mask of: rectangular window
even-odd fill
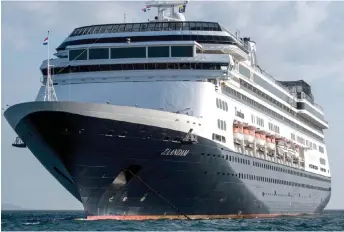
[[[255,116],[253,115],[251,115],[251,119],[252,123],[255,123]]]
[[[222,136],[217,134],[213,134],[212,137],[213,140],[216,140],[220,142],[225,142],[225,138]]]
[[[69,61],[78,60],[87,60],[87,49],[77,49],[73,50],[69,50]]]
[[[146,58],[146,48],[144,47],[134,47],[130,48],[111,48],[111,59],[117,59],[134,58]]]
[[[90,60],[97,59],[109,59],[109,48],[91,48],[93,49],[89,49],[89,58]]]
[[[304,139],[301,137],[297,136],[297,141],[303,144],[305,144],[305,139]]]
[[[310,164],[309,163],[309,167],[315,170],[318,170],[318,166]]]
[[[248,77],[246,78],[250,78],[250,70],[242,65],[240,63],[239,68],[239,73],[242,74],[242,75]]]
[[[257,123],[259,126],[264,127],[264,120],[258,117],[256,117]]]
[[[148,57],[151,58],[165,57],[169,57],[169,47],[167,46],[159,46],[155,47],[148,47]]]
[[[291,139],[295,141],[295,134],[293,133],[291,133]]]
[[[321,146],[319,146],[319,151],[322,153],[324,153],[324,148]]]
[[[171,46],[171,57],[193,57],[193,46]]]
[[[320,164],[325,165],[326,165],[326,160],[322,158],[320,158]]]

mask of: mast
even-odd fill
[[[181,13],[184,13],[186,5],[189,3],[189,0],[183,1],[177,0],[157,1],[153,1],[155,0],[148,2],[147,1],[146,6],[143,10],[145,9],[152,8],[157,8],[158,11],[158,15],[156,16],[154,21],[162,22],[163,21],[185,21],[185,16]],[[175,7],[179,7],[179,13],[175,12]]]
[[[48,51],[47,68],[47,78],[45,92],[44,101],[58,101],[56,95],[53,85],[53,83],[50,70],[50,49],[49,34],[49,30],[48,32],[48,39],[47,43]]]

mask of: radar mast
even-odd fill
[[[146,3],[146,7],[143,9],[148,9],[153,7],[158,9],[158,14],[155,18],[154,21],[160,22],[169,21],[185,21],[185,17],[183,14],[185,11],[186,5],[187,5],[189,1],[185,1],[151,1]],[[175,7],[179,7],[179,11],[177,12],[175,11]]]

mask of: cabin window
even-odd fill
[[[218,119],[217,121],[218,127],[218,129],[222,130],[226,130],[226,122],[222,120]]]
[[[295,134],[293,133],[291,133],[291,139],[295,141]]]
[[[148,57],[151,58],[168,57],[169,57],[169,46],[157,46],[155,47],[148,47]]]
[[[310,164],[309,163],[309,167],[315,170],[318,170],[318,166]]]
[[[225,111],[228,111],[228,106],[227,102],[223,101],[220,99],[216,98],[216,102],[217,108],[221,109]]]
[[[317,146],[314,142],[313,145],[313,149],[315,149],[316,151],[317,147]]]
[[[193,57],[193,46],[171,46],[171,57]]]
[[[77,60],[87,60],[87,49],[76,49],[74,50],[69,50],[69,59],[70,61]]]
[[[107,48],[91,48],[93,49],[89,49],[89,58],[90,60],[97,59],[109,59],[109,49]]]
[[[226,143],[226,138],[223,136],[216,134],[213,133],[212,135],[212,139],[220,142]]]
[[[321,146],[318,147],[320,152],[323,153],[324,153],[324,148]]]
[[[257,125],[262,126],[260,127],[264,127],[264,120],[258,117],[256,117],[257,121]]]
[[[134,47],[130,48],[111,48],[111,59],[117,59],[134,58],[146,58],[146,48],[144,47]]]
[[[253,115],[251,115],[251,121],[254,125],[255,123],[255,116]]]
[[[326,165],[326,160],[322,158],[320,158],[320,164],[322,165]]]

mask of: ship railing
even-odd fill
[[[304,99],[311,103],[313,105],[321,111],[323,112],[323,107],[315,103],[314,100],[303,92],[302,92],[299,94],[297,94],[282,84],[268,73],[264,70],[257,66],[259,71],[266,77],[277,85],[279,86],[293,96],[298,98],[299,99]]]
[[[306,100],[310,103],[316,107],[320,110],[323,111],[323,107],[319,105],[314,102],[314,99],[313,99],[309,96],[303,92],[299,92],[298,94],[297,92],[297,97],[298,99],[302,99]]]
[[[321,130],[323,129],[320,129],[314,126],[314,125],[310,120],[306,119],[301,116],[297,114],[296,113],[296,118],[300,121],[304,123],[313,129],[321,134],[323,134],[325,133]]]
[[[236,35],[235,35],[220,23],[218,23],[223,31],[227,32],[237,43],[245,49],[245,52],[249,53],[249,49],[247,45],[241,41],[239,37]]]
[[[314,103],[314,106],[318,108],[319,110],[323,111],[323,107],[319,105],[316,103]]]
[[[285,86],[282,84],[270,74],[268,73],[257,65],[259,71],[266,77],[274,83],[289,93],[289,94],[293,95],[293,94],[290,89],[289,89]]]
[[[302,122],[316,131],[322,134],[323,134],[323,131],[322,130],[315,127],[313,123],[309,120],[304,118],[301,116],[297,114],[295,114],[295,115],[289,112],[289,111],[284,110],[282,111],[293,118],[297,118],[296,119]],[[252,94],[258,98],[264,101],[265,103],[266,101],[266,99],[260,95],[256,93],[250,93]],[[268,102],[269,104],[271,103],[269,102]],[[326,122],[325,119],[324,121]]]

